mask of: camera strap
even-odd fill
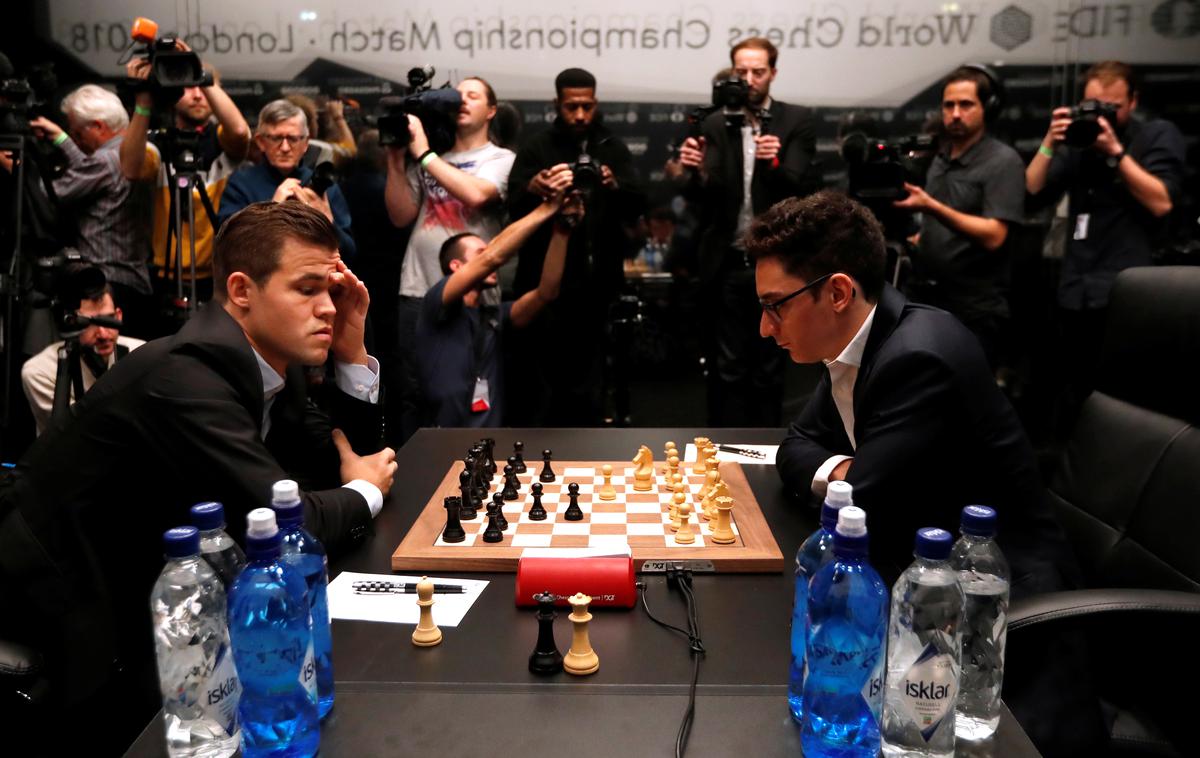
[[[497,340],[493,339],[489,347],[487,338],[489,334],[498,335],[499,327],[499,308],[481,303],[478,309],[478,318],[472,337],[473,371],[475,378],[470,408],[472,412],[478,413],[485,412],[490,409],[490,389],[485,374],[485,362],[493,355],[497,345]]]

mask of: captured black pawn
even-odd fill
[[[511,457],[515,459],[514,466],[514,471],[519,474],[526,473],[527,467],[523,459],[524,442],[518,441],[513,444],[514,455]]]
[[[503,507],[504,501],[501,493],[495,493],[493,496],[493,503],[496,513],[496,521],[498,528],[502,531],[506,531],[508,527],[508,523],[506,518],[503,513]],[[489,506],[489,513],[492,511]]]
[[[496,543],[503,541],[503,533],[498,527],[496,520],[496,516],[493,508],[489,504],[488,511],[488,524],[483,534],[482,540],[486,543]]]
[[[541,501],[542,497],[543,487],[540,482],[534,482],[531,487],[533,502],[529,512],[529,519],[536,521],[546,520],[547,513]]]
[[[504,466],[504,486],[501,494],[504,500],[509,501],[517,500],[519,496],[518,489],[518,480],[512,464]]]
[[[529,659],[529,670],[533,673],[539,675],[550,675],[561,671],[563,667],[562,655],[557,648],[554,636],[553,623],[557,615],[554,609],[554,596],[547,591],[535,596],[535,600],[538,604],[537,616],[538,626],[538,636],[535,649]]]
[[[471,482],[472,476],[470,471],[465,468],[459,475],[460,503],[460,510],[459,517],[463,520],[474,520],[477,515],[477,510],[474,506],[474,500]]]
[[[570,521],[579,521],[583,520],[584,515],[578,503],[579,491],[579,485],[576,483],[570,483],[568,487],[569,495],[569,504],[564,515],[565,520]]]
[[[543,467],[538,477],[540,482],[554,482],[556,477],[551,467],[551,461],[552,451],[546,448],[543,452]]]
[[[465,532],[460,522],[461,499],[456,496],[447,496],[444,500],[444,507],[447,512],[447,521],[442,533],[442,540],[446,543],[459,543],[465,540]]]

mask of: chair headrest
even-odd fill
[[[1133,267],[1120,273],[1112,289],[1097,381],[1097,389],[1121,400],[1197,425],[1200,420],[1200,267],[1184,266]]]

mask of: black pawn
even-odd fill
[[[534,482],[531,487],[533,502],[528,515],[531,520],[540,521],[547,519],[547,513],[541,501],[543,488],[542,484],[538,482]]]
[[[465,532],[460,522],[461,501],[459,497],[449,496],[444,499],[444,506],[447,512],[447,520],[442,535],[442,540],[446,543],[458,543],[465,540]]]
[[[508,527],[508,523],[506,518],[503,513],[503,507],[504,501],[501,493],[494,493],[492,502],[489,506],[489,513],[491,513],[491,506],[495,506],[496,520],[498,528],[502,531],[506,531]]]
[[[482,442],[484,446],[485,454],[485,459],[488,465],[488,476],[493,478],[498,468],[494,456],[495,440],[492,438],[484,438]]]
[[[538,604],[537,616],[538,626],[538,636],[535,649],[529,659],[529,670],[533,673],[539,675],[549,675],[557,673],[563,669],[562,656],[557,647],[554,637],[553,623],[557,615],[554,609],[554,596],[548,592],[544,592],[534,597]]]
[[[551,467],[551,461],[552,451],[546,448],[543,452],[543,467],[538,477],[540,482],[551,482],[555,481],[556,477]]]
[[[511,465],[506,465],[504,469],[504,484],[502,492],[502,496],[505,501],[517,500],[519,496],[518,487],[519,483],[513,468]]]
[[[473,506],[474,501],[471,483],[471,473],[466,467],[459,475],[460,503],[460,519],[465,520],[474,520],[477,515],[477,511]]]
[[[578,483],[571,483],[568,488],[569,492],[569,504],[564,515],[565,520],[570,521],[579,521],[583,520],[584,515],[578,503],[579,487]]]
[[[513,444],[514,454],[510,460],[515,459],[514,466],[514,471],[519,474],[526,473],[527,467],[523,459],[523,454],[524,442],[518,441]]]
[[[498,527],[495,515],[492,511],[491,507],[489,506],[488,524],[483,534],[483,541],[486,543],[496,543],[503,541],[503,533]]]

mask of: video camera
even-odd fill
[[[29,133],[29,119],[37,115],[47,115],[39,112],[58,86],[52,63],[43,63],[30,67],[28,77],[17,77],[15,70],[8,58],[0,52],[0,134],[20,135]]]
[[[400,97],[392,96],[381,98],[379,102],[381,112],[375,121],[380,134],[379,145],[386,147],[407,148],[411,141],[407,116],[411,114],[419,119],[429,140],[430,148],[438,152],[448,151],[454,144],[456,137],[456,118],[462,103],[461,94],[448,84],[438,89],[432,89],[431,81],[436,69],[428,65],[421,68],[412,68],[407,75],[410,91],[408,95]]]
[[[157,104],[163,105],[177,101],[185,88],[210,86],[214,83],[211,72],[205,71],[198,55],[190,51],[182,51],[176,48],[177,37],[172,35],[158,37],[158,24],[149,19],[139,16],[133,23],[131,33],[133,41],[129,50],[117,63],[123,64],[135,55],[145,57],[150,64],[150,72],[146,84],[154,95]]]
[[[850,197],[865,203],[900,200],[907,196],[904,182],[921,185],[938,148],[938,141],[935,136],[926,134],[913,135],[890,141],[884,141],[869,137],[862,132],[852,132],[844,137],[840,152],[848,168]]]
[[[1117,125],[1117,116],[1118,106],[1113,104],[1094,99],[1085,99],[1076,106],[1072,106],[1069,110],[1069,116],[1072,120],[1065,130],[1064,141],[1069,146],[1082,148],[1090,146],[1095,142],[1102,130],[1098,120],[1102,116],[1114,130]]]

